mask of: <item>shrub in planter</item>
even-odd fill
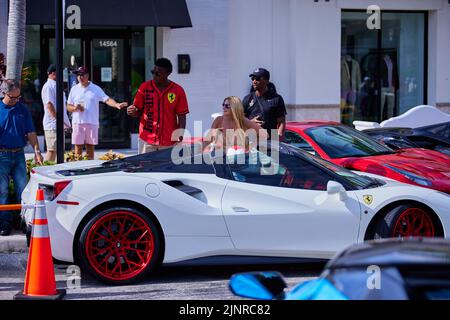
[[[86,155],[82,156],[78,156],[76,155],[74,150],[70,150],[72,151],[68,151],[64,154],[64,158],[65,162],[70,162],[84,160],[88,160],[87,156]]]
[[[116,153],[111,150],[98,158],[100,159],[98,160],[112,160],[121,159],[125,158],[125,155],[118,153]]]

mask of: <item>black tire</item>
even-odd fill
[[[375,225],[373,237],[374,239],[418,236],[427,237],[435,237],[439,236],[441,230],[432,213],[428,210],[418,205],[412,204],[401,204],[392,208],[381,217]]]
[[[82,268],[101,281],[113,285],[124,285],[133,283],[143,278],[156,267],[160,260],[161,236],[155,224],[148,215],[132,207],[121,207],[117,206],[102,210],[92,217],[84,227],[81,233],[77,250],[78,258]]]

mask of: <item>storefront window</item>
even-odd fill
[[[40,26],[32,25],[26,26],[26,47],[23,66],[22,77],[22,87],[21,92],[22,98],[22,102],[26,104],[30,110],[37,133],[38,134],[43,134],[43,127],[42,123],[43,115],[43,111],[40,92],[43,84],[40,83]]]
[[[392,12],[382,13],[382,24],[380,29],[368,30],[366,23],[368,16],[365,12],[342,12],[341,67],[341,119],[343,123],[351,124],[354,120],[381,121],[403,113],[413,107],[425,103],[425,83],[424,79],[425,69],[425,13],[405,12]]]
[[[76,84],[76,77],[71,71],[82,65],[86,65],[90,71],[90,79],[99,86],[110,96],[118,101],[132,102],[141,83],[151,78],[151,72],[155,59],[155,27],[112,27],[92,28],[88,27],[81,30],[66,30],[62,63],[64,70],[63,74],[64,88],[67,97],[71,85]],[[38,134],[43,135],[42,121],[44,113],[41,97],[42,86],[47,79],[46,71],[49,64],[56,62],[55,47],[55,37],[52,26],[27,26],[25,59],[24,64],[26,73],[23,79],[23,102],[27,104],[32,114]],[[128,147],[130,140],[130,133],[138,133],[139,119],[132,118],[126,115],[125,111],[119,112],[111,108],[100,107],[100,114],[99,147],[105,148]]]
[[[139,32],[135,31],[132,35],[131,61],[131,97],[133,100],[135,96],[140,85],[145,79],[145,44],[144,46],[145,40],[145,36],[143,32]]]
[[[140,85],[145,81],[151,79],[151,72],[155,59],[155,27],[145,27],[145,30],[133,30],[131,42],[132,45],[131,50],[131,102],[132,102]],[[130,129],[132,133],[138,133],[139,125],[139,119],[129,117],[130,125]]]

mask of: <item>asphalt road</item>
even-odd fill
[[[159,271],[140,282],[133,285],[123,286],[106,286],[83,272],[79,278],[75,268],[68,269],[68,265],[55,264],[55,271],[57,283],[57,288],[63,288],[67,290],[66,300],[221,300],[238,299],[228,290],[228,282],[231,275],[238,272],[272,270],[276,270],[282,273],[285,278],[289,288],[299,282],[317,277],[320,273],[324,265],[323,263],[306,263],[302,264],[249,266],[177,267],[162,267]],[[0,260],[5,264],[0,264],[0,300],[11,300],[15,294],[23,289],[26,265],[26,254],[10,254],[0,256]]]

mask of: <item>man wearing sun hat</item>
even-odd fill
[[[94,149],[98,142],[99,116],[99,102],[103,102],[109,106],[120,110],[129,104],[125,102],[120,103],[109,97],[100,87],[89,81],[89,71],[85,66],[81,66],[76,71],[78,84],[72,87],[69,94],[67,108],[69,112],[72,112],[72,124],[73,128],[72,137],[72,142],[75,146],[75,154],[78,159],[82,157],[83,144],[86,146],[86,153],[89,160],[94,159]]]

